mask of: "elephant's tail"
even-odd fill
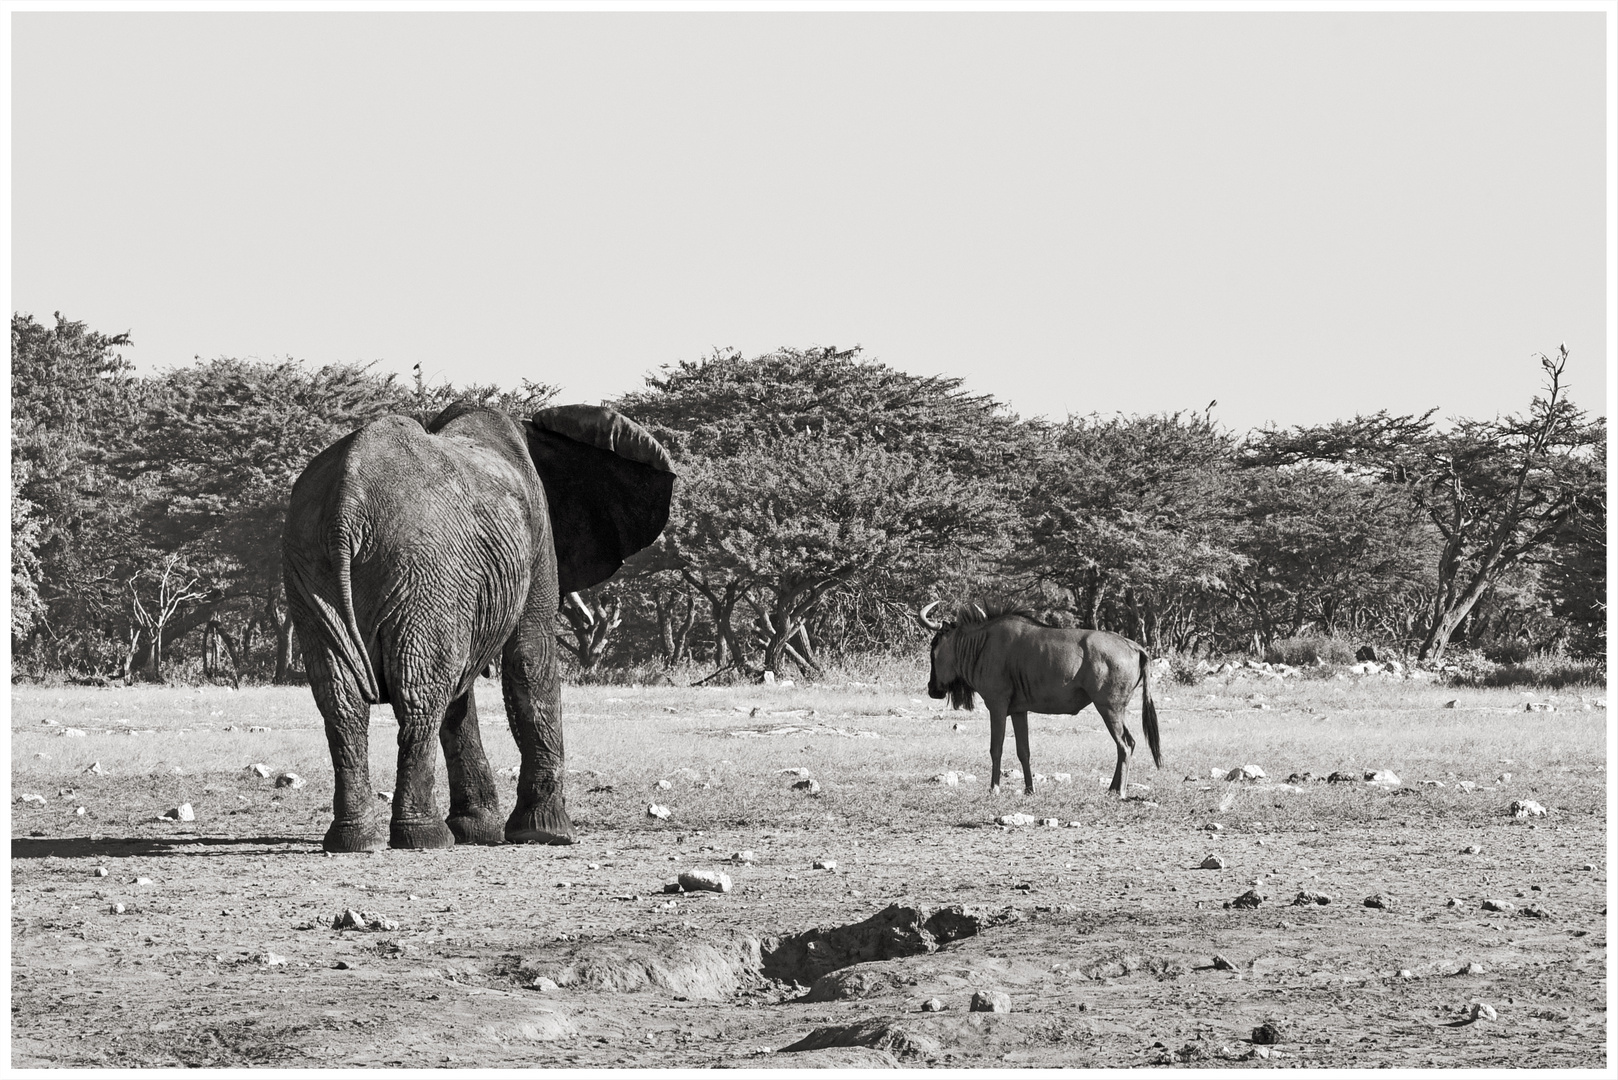
[[[363,700],[369,704],[381,703],[386,700],[356,618],[351,585],[351,550],[347,536],[337,529],[330,554],[335,573],[336,597],[325,595],[305,566],[296,566],[289,560],[286,578],[289,603],[304,610],[318,625],[318,633],[333,654],[350,672]]]

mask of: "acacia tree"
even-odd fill
[[[1197,632],[1190,619],[1205,594],[1223,589],[1228,575],[1242,560],[1232,546],[1229,488],[1232,441],[1206,414],[1179,413],[1144,417],[1073,417],[1051,428],[1038,448],[1021,508],[1028,532],[1005,563],[1028,587],[1053,586],[1058,603],[1069,608],[1083,627],[1117,629],[1147,644],[1188,647]]]
[[[403,400],[392,375],[377,375],[366,365],[336,364],[314,368],[292,360],[264,362],[223,357],[165,371],[150,381],[147,406],[137,425],[135,442],[117,460],[125,475],[154,478],[161,494],[145,504],[141,530],[156,550],[182,555],[215,585],[211,605],[198,607],[170,622],[156,648],[215,619],[221,604],[245,608],[244,639],[255,626],[266,626],[274,640],[273,680],[288,682],[292,667],[292,626],[281,577],[281,536],[292,484],[310,460],[337,439],[377,417],[400,410]]]
[[[1423,659],[1439,659],[1463,620],[1495,582],[1509,569],[1546,551],[1592,491],[1604,486],[1604,426],[1567,401],[1562,378],[1568,354],[1564,345],[1556,357],[1537,357],[1546,376],[1545,395],[1534,397],[1527,414],[1486,421],[1457,420],[1449,432],[1434,430],[1430,412],[1420,417],[1379,414],[1324,426],[1265,432],[1246,450],[1249,462],[1276,465],[1323,462],[1400,487],[1442,535],[1434,575],[1434,597],[1419,652]]]
[[[688,464],[677,491],[682,507],[670,541],[682,560],[687,580],[716,607],[733,664],[752,675],[746,647],[728,621],[739,600],[755,610],[763,637],[762,670],[778,670],[793,651],[806,671],[815,668],[812,647],[793,648],[829,593],[852,585],[875,570],[933,572],[969,535],[965,525],[975,513],[980,496],[958,480],[926,470],[913,457],[876,446],[847,445],[821,436],[802,435],[758,444],[735,454]]]

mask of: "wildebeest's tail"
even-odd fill
[[[1149,676],[1149,661],[1146,653],[1143,649],[1140,654],[1140,668],[1142,692],[1142,726],[1156,766],[1160,768],[1162,764],[1158,720],[1150,689]]]

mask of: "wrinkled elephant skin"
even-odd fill
[[[560,595],[604,581],[632,554],[653,541],[666,522],[674,476],[667,454],[645,431],[609,409],[578,405],[542,410],[521,426],[502,413],[457,402],[425,426],[409,417],[384,417],[342,439],[313,459],[294,486],[283,542],[283,566],[288,600],[315,699],[324,719],[334,770],[333,822],[322,843],[326,850],[346,852],[509,842],[571,843],[574,831],[565,807],[562,729],[554,622]],[[498,658],[509,725],[521,754],[516,806],[504,819],[483,747],[472,688],[477,676]],[[390,702],[399,724],[397,772],[390,821],[379,819],[368,767],[370,706]],[[435,743],[443,748],[450,788],[448,817],[440,817],[434,794]]]

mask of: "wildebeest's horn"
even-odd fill
[[[937,631],[942,629],[942,623],[930,617],[930,612],[942,602],[935,600],[924,607],[918,614],[919,621],[926,629]]]
[[[974,611],[976,612],[980,620],[985,620],[988,618],[987,613],[981,604],[975,603],[972,606]]]

